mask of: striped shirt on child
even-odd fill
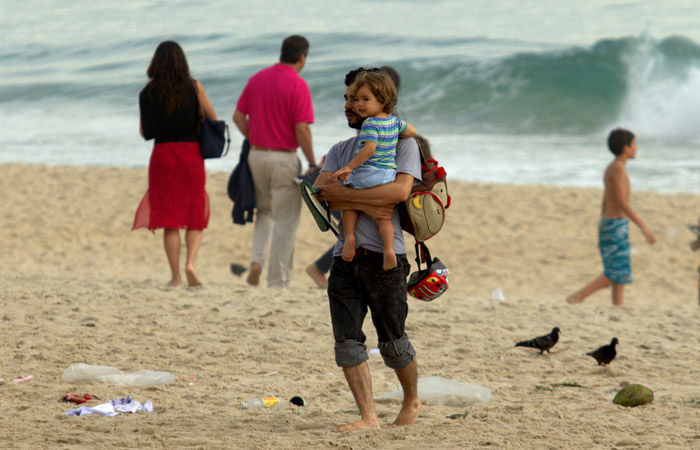
[[[396,147],[398,140],[398,136],[405,131],[407,127],[407,123],[398,119],[395,115],[391,115],[387,118],[368,117],[363,123],[359,136],[359,144],[357,150],[361,149],[366,141],[372,141],[377,143],[376,148],[374,152],[365,163],[372,166],[385,169],[395,169],[396,165],[395,161]]]

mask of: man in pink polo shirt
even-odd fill
[[[305,64],[309,48],[307,39],[297,34],[284,39],[281,49],[280,62],[260,71],[250,78],[239,99],[232,120],[244,136],[248,138],[251,148],[248,160],[255,188],[257,214],[256,214],[252,257],[247,282],[252,285],[258,285],[265,258],[270,247],[268,275],[268,287],[288,287],[291,280],[294,242],[300,216],[301,198],[295,179],[301,172],[301,163],[295,151],[300,146],[309,164],[309,171],[316,170],[310,126],[314,119],[311,95],[306,82],[299,75]]]

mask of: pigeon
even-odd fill
[[[616,351],[615,347],[618,343],[618,340],[615,336],[611,341],[609,345],[604,345],[593,351],[586,353],[586,355],[593,357],[597,361],[598,365],[603,366],[608,364],[615,359],[616,355]]]
[[[244,273],[247,269],[247,267],[237,263],[231,263],[230,265],[230,269],[231,273],[235,275],[240,277],[240,275]]]
[[[541,336],[528,340],[519,342],[514,345],[517,347],[529,347],[534,348],[540,350],[540,355],[546,350],[549,354],[549,350],[557,343],[559,337],[560,329],[556,327],[552,329],[550,334],[545,335]]]

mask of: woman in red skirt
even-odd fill
[[[157,48],[147,71],[149,81],[139,95],[140,118],[140,133],[146,140],[155,139],[148,172],[148,188],[136,212],[133,228],[164,229],[164,248],[171,271],[170,287],[181,285],[179,264],[181,243],[179,229],[185,229],[185,241],[187,253],[185,272],[189,286],[200,286],[201,282],[195,271],[195,260],[202,238],[202,231],[207,227],[209,219],[209,200],[205,188],[205,174],[204,161],[200,154],[198,142],[198,129],[204,115],[216,120],[216,113],[200,82],[191,77],[185,55],[181,47],[174,41],[164,41]]]

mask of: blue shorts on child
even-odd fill
[[[604,267],[604,275],[613,282],[619,284],[627,284],[632,283],[633,279],[631,271],[630,258],[629,229],[629,223],[628,219],[620,218],[601,218],[599,225],[599,247]]]
[[[353,171],[348,178],[347,186],[357,189],[362,189],[369,188],[389,183],[394,181],[396,176],[396,169],[382,168],[365,164],[364,164],[353,170]]]

